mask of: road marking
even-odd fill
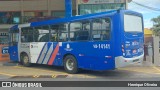
[[[68,76],[66,77],[70,76],[68,77],[74,77],[72,76],[74,75],[65,73],[61,72],[63,73],[59,72],[57,74],[56,70],[55,73],[54,71],[44,70],[33,68],[29,68],[21,66],[14,66],[14,68],[19,68],[24,69],[35,70],[42,71],[50,73],[53,73],[53,74],[49,76],[52,78],[56,78],[58,76],[63,75],[61,76],[66,75]],[[86,75],[76,75],[77,77],[86,78],[95,78],[97,77]],[[13,77],[18,76],[16,75],[6,73],[0,73],[0,74]],[[39,78],[42,76],[40,75],[33,75],[31,77],[35,78]]]
[[[160,69],[154,66],[151,68],[153,68],[159,72],[160,72]]]
[[[55,72],[53,71],[45,70],[33,68],[29,68],[21,66],[13,66],[16,68],[20,68],[24,69],[22,68],[26,69],[35,70],[42,71],[50,73],[57,73],[56,70]],[[67,73],[59,72],[58,73],[59,74],[65,74]]]
[[[21,66],[14,66],[15,68],[19,68],[32,70],[45,71],[43,72],[53,73],[52,77],[51,75],[52,78],[56,78],[58,74],[59,75],[68,75],[69,77],[73,77],[73,75],[71,74],[61,72],[55,71],[44,70],[35,68],[29,68]],[[98,78],[96,76],[82,75],[78,74],[80,75],[76,75],[79,77],[88,78]],[[36,78],[35,74],[33,77]],[[56,74],[57,72],[57,75],[54,75]],[[37,78],[38,78],[38,77],[37,76]]]
[[[33,75],[33,78],[39,78],[41,76],[39,75]]]
[[[9,77],[17,76],[12,74],[6,73],[4,73],[0,72],[0,75],[11,76]]]
[[[54,78],[57,76],[55,75],[50,76],[53,78]]]

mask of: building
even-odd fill
[[[128,3],[129,2],[131,2],[131,0],[0,0],[0,60],[9,60],[7,52],[6,47],[9,41],[8,36],[8,31],[10,27],[16,24],[20,24],[32,22],[34,21],[38,21],[46,19],[50,19],[60,17],[71,16],[88,14],[93,13],[101,12],[110,10],[121,9],[127,9]],[[65,13],[66,11],[67,13],[67,14]]]
[[[123,9],[127,9],[128,7],[128,2],[131,2],[131,0],[77,0],[77,10],[76,10],[78,14],[82,15],[85,14],[94,13],[106,11],[110,10]]]
[[[69,0],[0,0],[0,38],[0,43],[3,44],[8,43],[8,38],[7,40],[8,34],[8,29],[15,24],[27,23],[30,22],[39,20],[43,20],[44,18],[48,18],[48,19],[56,17],[64,17],[65,15],[65,1],[71,1]],[[99,12],[111,10],[118,9],[123,9],[127,8],[127,3],[132,1],[130,0],[71,0],[72,2],[72,14],[73,16]]]
[[[144,36],[146,46],[148,43],[152,43],[153,41],[153,37],[152,36],[153,34],[152,30],[151,30],[147,28],[144,29]]]

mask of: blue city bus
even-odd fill
[[[13,61],[17,61],[21,63],[25,66],[29,66],[34,63],[37,64],[42,64],[58,66],[63,66],[65,70],[69,73],[77,73],[79,69],[95,70],[98,71],[113,70],[120,67],[124,67],[128,65],[142,62],[144,54],[144,46],[143,48],[144,40],[144,36],[143,29],[144,31],[143,22],[143,18],[142,14],[133,11],[127,10],[114,10],[110,11],[92,14],[77,16],[65,18],[61,18],[52,20],[34,22],[26,24],[16,25],[10,28],[10,38],[9,49],[10,59]]]

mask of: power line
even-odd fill
[[[131,2],[133,3],[146,8],[152,10],[156,11],[160,11],[160,9],[158,8],[156,8],[148,6],[138,3],[134,1]]]

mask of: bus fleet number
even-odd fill
[[[100,49],[110,49],[110,44],[94,44],[93,47],[97,49],[97,48]]]

